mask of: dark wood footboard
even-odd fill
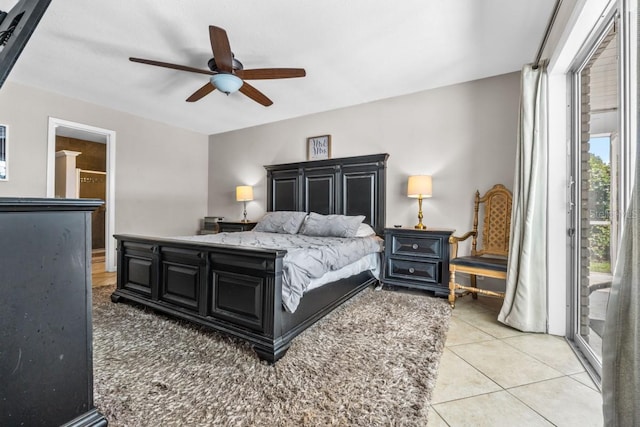
[[[126,235],[115,235],[118,242],[118,287],[111,297],[115,303],[123,299],[145,305],[158,311],[244,339],[251,343],[261,359],[273,363],[283,356],[294,337],[342,303],[376,280],[367,272],[311,291],[313,297],[303,298],[296,313],[287,313],[282,306],[282,264],[287,251],[226,246],[204,243]]]

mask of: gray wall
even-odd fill
[[[200,219],[206,214],[208,173],[207,154],[207,136],[164,124],[37,89],[5,81],[0,93],[0,123],[9,125],[9,181],[0,182],[0,196],[46,197],[48,117],[53,117],[116,131],[116,183],[115,187],[116,223],[116,232],[159,235],[173,235],[194,234],[199,227]]]
[[[249,218],[258,219],[266,208],[265,170],[262,165],[306,160],[306,137],[325,134],[332,134],[332,157],[341,157],[386,152],[390,154],[388,170],[387,225],[400,224],[411,226],[417,222],[417,201],[406,197],[406,178],[413,174],[432,174],[434,178],[434,197],[424,201],[425,224],[430,227],[456,228],[460,233],[470,229],[473,192],[478,188],[482,193],[496,183],[503,183],[511,189],[513,179],[519,86],[519,72],[476,81],[212,136],[207,147],[206,136],[44,91],[7,82],[0,91],[0,123],[10,125],[9,155],[10,181],[0,183],[0,196],[46,196],[47,127],[49,116],[113,130],[117,132],[116,179],[116,232],[162,235],[191,234],[198,228],[200,218],[206,214],[238,219],[242,213],[242,206],[234,200],[234,186],[242,184],[255,185],[255,201],[248,203]]]
[[[258,220],[266,208],[266,186],[264,165],[306,160],[306,137],[327,134],[332,135],[332,158],[385,152],[391,154],[388,163],[387,225],[400,224],[411,226],[417,224],[417,201],[406,197],[407,177],[414,174],[433,174],[433,198],[423,201],[424,223],[429,227],[453,228],[462,233],[469,230],[472,224],[473,195],[477,188],[483,193],[496,183],[502,183],[511,189],[514,175],[519,95],[519,72],[499,76],[342,109],[216,135],[209,136],[209,214],[238,219],[242,216],[242,204],[234,201],[235,185],[254,185],[254,201],[248,203],[248,218]]]

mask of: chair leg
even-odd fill
[[[455,292],[455,270],[450,270],[449,292],[449,294],[448,298],[451,308],[454,309],[455,307],[455,301],[456,297]]]
[[[474,288],[477,288],[477,278],[475,274],[471,274],[470,277],[470,286]],[[479,299],[478,298],[477,292],[472,292],[472,298],[475,300]]]

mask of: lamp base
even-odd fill
[[[418,198],[419,211],[418,212],[418,220],[419,220],[418,224],[413,227],[416,229],[423,230],[427,228],[423,223],[422,199],[421,195]]]
[[[244,200],[243,203],[243,219],[239,222],[244,223],[250,222],[247,219],[246,201],[247,200]]]

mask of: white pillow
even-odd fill
[[[369,225],[365,223],[361,223],[358,228],[356,232],[355,237],[367,237],[376,235],[376,233],[374,229]]]

